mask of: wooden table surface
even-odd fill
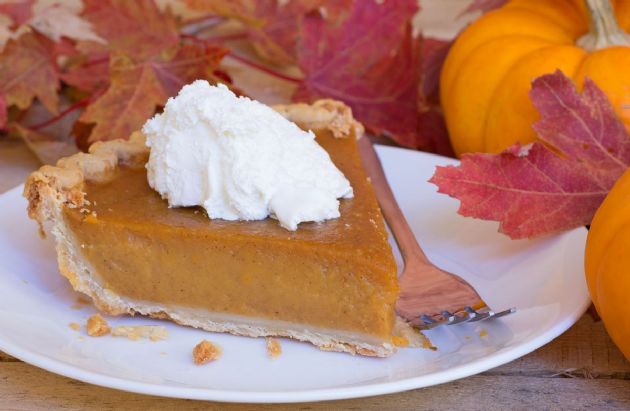
[[[38,410],[51,409],[74,410],[96,409],[103,410],[134,409],[178,410],[199,409],[243,410],[250,409],[298,409],[321,410],[325,409],[392,410],[404,409],[433,410],[441,409],[456,410],[550,409],[595,410],[630,409],[630,365],[610,340],[601,322],[597,322],[587,313],[566,333],[547,345],[522,358],[475,376],[446,384],[402,393],[368,398],[318,403],[255,406],[243,404],[226,404],[161,398],[123,392],[91,385],[56,375],[27,364],[0,352],[0,410]],[[0,193],[23,182],[28,173],[40,165],[19,140],[0,137]]]

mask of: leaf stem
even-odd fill
[[[224,41],[239,40],[247,38],[248,33],[246,32],[242,32],[238,33],[235,33],[231,34],[221,35],[209,37],[205,37],[203,40],[211,42],[219,42]]]
[[[249,59],[230,50],[228,56],[238,61],[243,64],[277,78],[290,82],[297,84],[301,83],[303,79],[287,75],[279,72],[267,66],[254,61]],[[186,34],[182,34],[182,38],[186,39],[199,44],[203,44],[210,43],[212,39],[201,39],[195,36]]]
[[[92,60],[89,60],[80,65],[82,66],[85,67],[87,67],[108,62],[109,60],[109,56],[105,57]]]
[[[29,127],[31,130],[36,131],[48,126],[60,120],[64,117],[70,113],[88,105],[91,99],[89,97],[81,100],[73,104],[61,112],[57,115],[47,120],[37,124]]]
[[[206,14],[201,16],[195,17],[190,19],[185,22],[185,26],[192,25],[190,24],[207,23],[218,23],[225,20],[225,18],[216,14]]]
[[[212,27],[226,20],[225,18],[217,15],[211,14],[198,17],[189,20],[183,25],[181,29],[184,33],[193,34],[205,29]]]
[[[227,55],[243,64],[277,78],[294,83],[298,84],[304,81],[300,78],[298,78],[281,73],[271,68],[257,62],[250,60],[245,57],[230,51]]]
[[[184,33],[180,36],[184,39],[189,40],[193,42],[198,44],[202,44],[206,42],[196,36],[189,34]]]

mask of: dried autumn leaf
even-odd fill
[[[10,132],[21,137],[34,154],[42,162],[48,164],[54,164],[59,158],[76,152],[77,148],[72,130],[73,125],[81,113],[74,108],[85,106],[85,101],[74,102],[62,95],[60,101],[60,113],[54,116],[39,102],[35,102],[27,109],[20,113],[19,122],[15,121],[11,122],[8,127]]]
[[[352,107],[354,115],[373,132],[386,134],[401,145],[415,148],[426,147],[427,141],[422,141],[418,131],[418,95],[420,75],[420,40],[412,36],[411,19],[418,9],[416,0],[389,0],[380,4],[372,0],[356,1],[349,15],[339,26],[329,23],[319,14],[310,14],[303,20],[298,59],[299,65],[306,76],[293,97],[298,101],[309,101],[326,97],[342,100]]]
[[[430,181],[438,186],[439,191],[461,200],[459,213],[465,216],[500,222],[500,231],[513,238],[529,238],[589,224],[595,212],[614,183],[630,165],[630,137],[602,91],[591,81],[586,79],[582,93],[578,94],[571,81],[558,71],[535,79],[530,95],[541,116],[541,120],[533,126],[546,144],[535,142],[528,150],[516,145],[499,154],[465,154],[459,166],[439,167]]]
[[[263,19],[263,24],[260,28],[253,27],[248,30],[249,36],[256,51],[262,58],[277,64],[296,64],[296,48],[299,29],[303,17],[309,12],[316,9],[322,2],[321,0],[295,0],[282,4],[273,0],[259,1],[258,17]]]
[[[23,33],[33,29],[46,36],[57,43],[63,37],[75,40],[86,40],[98,42],[105,42],[92,29],[91,24],[78,16],[83,6],[81,0],[21,0],[0,4],[0,14],[11,17],[13,32],[8,37],[3,33],[4,38],[17,37]]]
[[[214,79],[213,73],[226,51],[222,48],[191,45],[183,45],[169,59],[159,55],[150,60],[140,61],[121,53],[112,54],[109,67],[111,83],[105,94],[89,105],[79,120],[83,123],[96,123],[88,142],[127,137],[134,131],[140,128],[145,121],[153,115],[157,107],[164,104],[167,98],[177,93],[182,86],[197,79]]]
[[[53,43],[47,38],[37,33],[31,32],[22,35],[18,38],[9,40],[0,56],[0,94],[3,94],[8,105],[15,105],[21,109],[27,108],[36,96],[50,112],[56,112],[58,104],[59,72],[55,59],[55,48]]]
[[[75,153],[78,151],[77,147],[73,138],[68,134],[57,136],[44,133],[38,131],[32,130],[17,123],[12,123],[10,126],[11,130],[17,133],[24,141],[29,148],[43,164],[55,164],[57,160]]]
[[[0,50],[1,52],[5,44],[10,38],[14,37],[14,32],[11,30],[12,20],[8,17],[6,15],[0,14]]]
[[[418,95],[418,140],[425,142],[423,148],[429,151],[449,157],[455,156],[449,137],[442,111],[439,102],[439,79],[442,66],[453,41],[426,37],[422,39],[421,74]]]
[[[263,21],[258,17],[256,15],[256,11],[259,0],[253,0],[184,0],[184,2],[190,9],[202,12],[214,14],[227,18],[236,19],[243,22],[248,25],[262,25]]]
[[[93,41],[100,43],[106,42],[94,32],[91,24],[79,16],[83,7],[81,0],[37,0],[34,4],[32,10],[32,17],[25,22],[33,28],[56,42],[60,41],[62,37],[66,37],[70,39],[77,40]]]
[[[186,0],[186,4],[192,9],[215,14],[221,16],[238,20],[246,25],[248,37],[256,51],[262,58],[277,64],[294,64],[296,60],[296,44],[301,20],[306,14],[326,3],[322,0],[295,0],[284,2],[272,0]],[[336,2],[345,5],[350,2],[346,0]]]
[[[87,92],[94,92],[109,85],[109,53],[95,53],[83,58],[79,59],[79,61],[71,65],[65,72],[61,74],[61,79],[67,84]]]
[[[31,18],[32,14],[32,7],[35,1],[36,0],[16,0],[14,1],[5,1],[0,4],[0,14],[3,14],[11,18],[13,26],[13,28],[16,28],[24,23]]]
[[[217,83],[216,73],[215,72],[222,59],[228,52],[228,50],[220,47],[210,45],[206,46],[186,44],[180,47],[175,55],[172,59],[163,61],[159,60],[153,63],[152,66],[167,96],[171,96],[176,95],[183,86],[197,79],[206,79]]]
[[[157,7],[163,12],[169,11],[176,17],[183,21],[187,21],[198,18],[202,17],[205,13],[193,9],[188,6],[184,0],[155,0]]]
[[[108,42],[108,46],[111,51],[130,55],[139,60],[145,59],[159,54],[164,50],[169,49],[178,44],[180,39],[175,18],[168,12],[164,13],[159,10],[153,0],[84,0],[85,6],[82,16],[92,24],[97,34]]]
[[[131,133],[139,128],[146,119],[152,116],[157,106],[164,103],[167,97],[152,67],[144,62],[137,62],[126,55],[121,53],[113,53],[110,59],[110,72],[111,84],[105,94],[89,105],[78,121],[85,123],[96,123],[89,140],[90,142],[120,138],[127,138]]]

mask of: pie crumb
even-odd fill
[[[266,337],[266,344],[267,354],[269,358],[276,358],[280,356],[282,352],[282,348],[279,340],[276,339],[271,337]]]
[[[74,330],[76,331],[80,331],[81,327],[80,324],[79,324],[75,322],[71,322],[70,324],[69,322],[69,327]]]
[[[401,317],[397,317],[395,322],[393,334],[393,344],[400,347],[419,348],[423,348],[435,351],[437,349],[423,333],[413,327],[403,319]],[[406,343],[407,344],[401,344],[399,343]]]
[[[112,331],[112,336],[118,337],[121,336],[133,340],[138,340],[142,338],[150,339],[152,341],[164,340],[168,338],[168,332],[165,327],[159,326],[117,326]]]
[[[410,344],[409,339],[403,336],[393,336],[392,338],[392,342],[395,346],[400,347],[409,347]]]
[[[108,324],[106,320],[99,314],[95,314],[88,318],[86,327],[87,329],[87,333],[89,336],[96,337],[106,335],[110,333],[111,329]]]
[[[202,365],[212,361],[216,360],[220,357],[221,353],[221,349],[216,345],[204,339],[199,343],[195,346],[192,352],[193,356],[193,360],[196,365]]]
[[[481,329],[479,333],[480,338],[481,337],[485,337],[489,335],[488,334],[487,330],[483,329]]]

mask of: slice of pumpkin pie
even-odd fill
[[[47,222],[56,241],[59,269],[76,290],[90,296],[101,311],[110,315],[141,314],[211,331],[255,337],[281,336],[309,342],[322,349],[374,356],[388,356],[395,351],[395,303],[399,292],[396,267],[381,214],[372,188],[363,171],[356,142],[364,130],[353,118],[349,108],[338,101],[322,100],[310,105],[298,104],[275,107],[276,112],[306,130],[313,130],[316,140],[352,187],[351,198],[339,193],[338,210],[327,210],[327,218],[318,219],[311,216],[309,194],[297,195],[292,191],[268,199],[271,218],[231,219],[229,212],[239,213],[245,206],[231,207],[223,217],[208,217],[217,210],[216,199],[247,191],[243,186],[234,187],[235,194],[218,184],[211,170],[199,177],[206,185],[201,194],[184,189],[185,181],[172,180],[183,204],[170,204],[175,194],[154,189],[160,178],[149,166],[151,150],[157,150],[155,138],[147,148],[147,138],[153,131],[145,125],[145,133],[136,132],[128,139],[93,144],[89,151],[59,160],[56,166],[44,166],[27,178],[24,195],[28,200],[28,214],[43,226]],[[305,205],[297,213],[286,209],[291,201]],[[177,119],[187,127],[197,127],[193,117]],[[162,159],[171,166],[175,160]],[[191,156],[205,149],[199,147]],[[192,164],[186,157],[186,168]]]

